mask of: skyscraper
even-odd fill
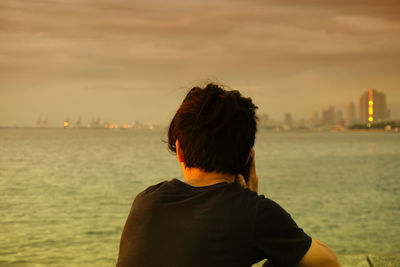
[[[334,125],[335,121],[335,108],[332,106],[331,106],[327,109],[322,111],[322,115],[321,122],[322,125]]]
[[[356,116],[355,105],[353,101],[347,105],[346,116],[346,120],[347,126],[349,126],[357,123]]]
[[[345,122],[343,118],[343,112],[341,111],[337,111],[336,113],[335,111],[334,118],[335,125],[337,125],[344,126]]]
[[[290,113],[285,113],[284,118],[284,123],[287,127],[292,128],[293,126],[293,121],[292,117]]]
[[[386,95],[377,91],[377,90],[371,88],[363,94],[362,94],[360,98],[359,113],[359,122],[362,124],[370,123],[388,120],[388,111],[386,103]]]

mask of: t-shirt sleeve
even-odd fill
[[[259,200],[253,238],[256,249],[260,252],[270,261],[276,266],[283,266],[287,267],[292,266],[296,266],[308,250],[311,245],[312,239],[301,229],[284,209],[275,202],[262,196],[259,196]]]

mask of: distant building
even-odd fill
[[[386,95],[377,91],[377,90],[371,88],[362,94],[360,98],[359,113],[359,123],[363,124],[377,122],[381,121],[385,121],[389,119],[389,113],[386,103]]]
[[[262,114],[258,116],[259,120],[260,129],[261,128],[267,128],[269,123],[269,118],[268,114],[262,113],[264,114]]]
[[[48,119],[46,114],[46,116],[43,120],[41,115],[40,117],[36,122],[36,127],[41,128],[47,128],[48,124]]]
[[[285,113],[284,116],[284,125],[288,127],[288,128],[292,128],[293,126],[293,119],[290,113]]]
[[[81,117],[79,117],[77,121],[75,123],[75,127],[80,128],[81,128],[82,122]]]
[[[300,128],[306,128],[306,120],[303,118],[301,118],[298,122],[298,123],[297,127]]]
[[[343,118],[343,115],[342,111],[338,111],[335,113],[334,122],[335,120],[335,125],[337,125],[344,126],[345,122]]]
[[[347,126],[353,125],[357,123],[356,116],[356,111],[354,102],[350,102],[347,106],[346,115],[346,120]]]
[[[103,128],[106,126],[101,124],[101,119],[99,118],[96,119],[92,119],[92,120],[88,126],[88,128]]]
[[[318,112],[312,112],[311,115],[311,121],[318,123],[319,119]]]
[[[318,112],[312,112],[311,115],[310,122],[310,126],[313,127],[317,127],[319,124],[319,117]]]
[[[322,111],[321,124],[322,125],[334,125],[335,123],[335,108],[332,106],[331,106],[327,109]]]

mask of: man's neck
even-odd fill
[[[236,176],[231,174],[214,172],[206,172],[198,168],[185,168],[184,164],[182,164],[182,172],[185,179],[187,183],[191,185],[196,187],[212,185],[218,183],[222,182],[226,182],[230,183],[235,182],[235,180]]]

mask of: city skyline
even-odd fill
[[[294,125],[312,128],[324,126],[334,126],[334,125],[346,127],[358,124],[367,124],[367,122],[379,122],[391,120],[390,115],[390,110],[386,104],[386,94],[378,91],[374,88],[370,88],[359,96],[358,107],[353,100],[348,103],[344,112],[342,110],[336,109],[334,105],[329,105],[329,107],[319,111],[315,111],[311,112],[309,117],[294,118],[290,112],[286,112],[282,114],[283,118],[279,119],[271,118],[267,113],[257,113],[259,119],[261,128],[270,125],[284,125],[288,128],[293,128]],[[133,128],[155,128],[166,127],[166,125],[158,124],[149,121],[143,122],[138,120],[119,122],[112,120],[103,120],[99,117],[92,117],[89,122],[82,122],[82,116],[79,116],[78,119],[68,117],[63,121],[64,127],[83,128]],[[36,122],[36,127],[48,127],[48,116],[40,116]],[[63,127],[62,123],[58,122],[58,127]],[[372,100],[374,100],[374,108],[372,110]],[[376,117],[371,120],[367,119],[372,116]]]
[[[104,120],[126,122],[137,120],[167,125],[189,88],[207,80],[216,81],[241,91],[246,96],[252,97],[261,114],[268,114],[271,119],[282,120],[285,113],[291,113],[294,120],[309,119],[313,112],[320,112],[332,105],[344,115],[349,101],[357,103],[361,93],[371,87],[385,93],[392,119],[400,119],[400,78],[398,74],[400,67],[400,2],[385,0],[381,1],[359,0],[350,3],[342,0],[312,1],[255,1],[242,2],[234,0],[219,1],[190,1],[174,0],[167,3],[152,1],[103,0],[94,2],[87,0],[55,1],[45,0],[37,1],[3,0],[0,4],[0,126],[34,126],[40,115],[48,117],[49,126],[56,126],[67,117],[88,119],[100,117]]]
[[[378,112],[378,117],[373,121],[388,121],[392,119],[390,116],[391,110],[386,104],[386,93],[377,91],[375,88],[370,88],[359,96],[358,106],[355,105],[355,101],[351,100],[347,105],[344,112],[340,109],[336,109],[334,104],[330,105],[326,108],[319,111],[312,111],[308,117],[293,117],[292,112],[285,112],[281,114],[281,118],[274,118],[266,113],[257,112],[260,121],[270,121],[279,123],[291,127],[295,124],[302,125],[305,121],[310,125],[318,126],[339,124],[337,125],[348,126],[356,124],[366,124],[368,121],[368,111],[372,108],[368,106],[371,100],[373,94],[377,100]],[[57,123],[49,123],[48,115],[41,114],[33,125],[0,125],[5,126],[30,127],[34,126],[39,127],[64,127],[67,120],[69,125],[77,128],[84,127],[90,128],[94,126],[95,128],[100,125],[115,125],[111,128],[133,128],[138,125],[147,125],[148,128],[158,127],[164,127],[168,124],[161,124],[148,121],[144,122],[134,118],[130,120],[121,121],[115,120],[111,118],[103,120],[98,116],[92,116],[90,120],[82,120],[81,114],[76,118],[71,118],[68,116],[62,121],[57,121]],[[105,126],[106,129],[111,127]]]

